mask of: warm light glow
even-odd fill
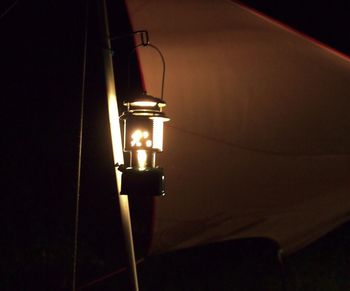
[[[147,158],[147,152],[144,150],[137,150],[137,158],[138,166],[140,170],[144,170],[146,168]]]
[[[137,147],[141,147],[142,145],[142,139],[145,139],[149,137],[149,132],[147,131],[135,130],[131,136],[132,139],[130,143],[133,148],[136,144]],[[148,146],[149,148],[148,142],[149,140],[146,141],[146,146]]]
[[[151,140],[147,140],[146,143],[146,144],[147,147],[151,147],[152,145],[152,141]]]
[[[157,102],[151,101],[137,101],[130,103],[132,106],[143,107],[152,107],[156,106]]]
[[[160,118],[154,118],[153,121],[153,148],[157,149],[161,151],[163,150],[163,124],[164,120]]]
[[[131,136],[132,140],[131,141],[131,145],[132,147],[136,145],[139,146],[141,138],[142,138],[142,132],[140,130],[136,130]]]

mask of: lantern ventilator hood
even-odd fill
[[[122,119],[126,118],[124,116],[128,114],[161,117],[162,117],[168,120],[164,120],[167,121],[171,119],[167,118],[162,110],[166,105],[165,101],[156,97],[144,93],[141,95],[136,97],[131,100],[123,102],[123,106],[127,106],[127,111],[123,113],[121,117]]]

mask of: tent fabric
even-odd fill
[[[277,241],[286,253],[298,250],[350,218],[350,200],[348,196],[350,185],[350,114],[350,61],[331,50],[231,1],[217,0],[190,0],[182,1],[128,0],[127,5],[134,30],[148,29],[151,43],[160,49],[166,60],[165,100],[167,104],[166,111],[171,120],[165,127],[165,152],[159,155],[159,164],[165,168],[167,197],[155,199],[155,217],[151,253],[160,253],[215,242],[250,237],[266,237]],[[162,66],[157,51],[147,47],[137,50],[146,89],[150,95],[160,96]]]

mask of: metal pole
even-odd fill
[[[112,54],[109,29],[106,1],[104,0],[99,1],[102,21],[102,29],[104,45],[104,51],[103,55],[104,59],[105,72],[107,95],[109,118],[112,142],[114,160],[114,164],[124,164],[123,152],[119,116],[113,66]],[[132,233],[131,221],[130,217],[128,197],[127,195],[120,195],[121,187],[121,173],[116,166],[115,171],[117,186],[117,196],[119,200],[121,218],[128,258],[128,265],[130,273],[132,287],[131,291],[139,291],[135,257]]]

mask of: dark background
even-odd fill
[[[290,1],[291,0],[284,1],[264,0],[260,1],[254,0],[244,0],[239,2],[257,10],[295,29],[300,32],[313,38],[349,56],[350,54],[350,43],[348,30],[350,23],[349,15],[350,7],[349,1],[343,0],[305,1],[300,0]]]
[[[80,108],[82,91],[84,30],[86,1],[33,0],[17,2],[13,9],[0,19],[1,51],[0,55],[1,115],[1,171],[0,220],[1,290],[61,290],[69,287],[72,275],[72,261],[78,154]],[[97,1],[89,1],[88,46],[84,116],[84,135],[80,208],[79,239],[78,283],[82,284],[126,265],[117,206],[115,196],[113,162],[109,133],[102,58],[102,46],[100,37]],[[291,1],[245,0],[240,2],[256,9],[308,35],[345,54],[350,55],[350,43],[348,31],[350,24],[350,1]],[[127,38],[113,42],[115,64],[119,96],[128,97],[127,75],[128,53],[133,46],[132,40]],[[112,35],[121,35],[131,32],[123,0],[108,0]],[[140,88],[135,61],[132,59],[131,88]],[[350,228],[345,225],[333,240],[328,239],[325,245],[331,245]],[[2,1],[0,5],[0,16],[14,1]]]

